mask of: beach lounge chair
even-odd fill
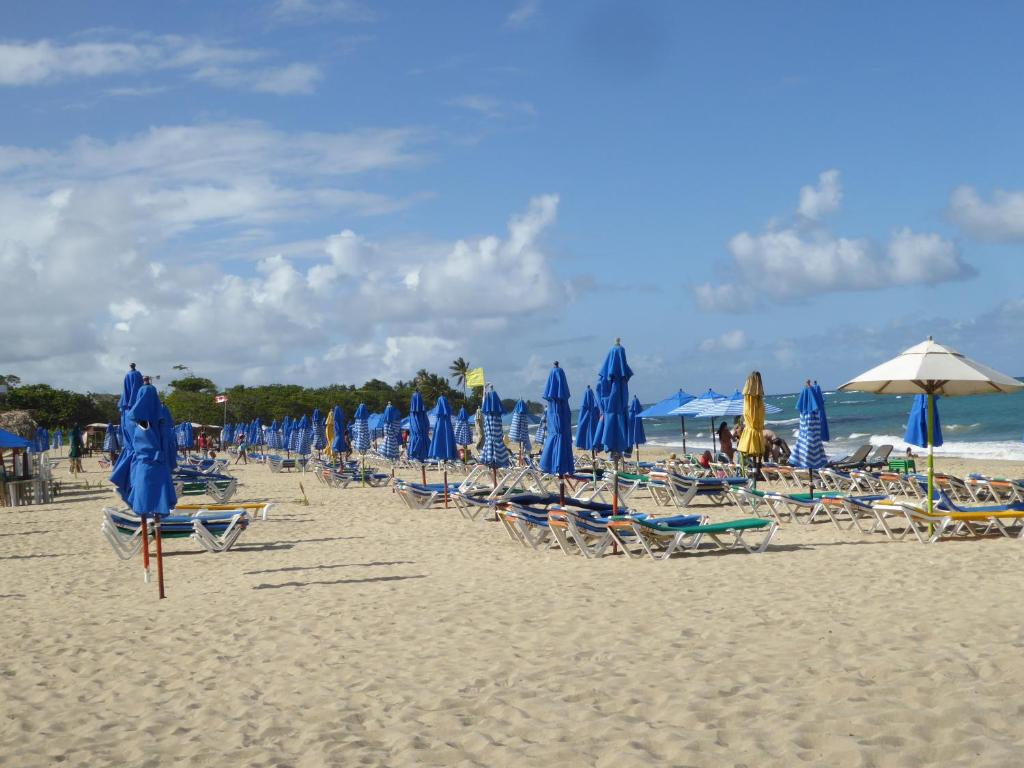
[[[877,511],[890,515],[902,513],[907,525],[900,534],[889,529],[890,538],[901,539],[911,532],[920,543],[934,543],[943,539],[959,537],[981,537],[997,533],[1008,538],[1024,539],[1024,503],[965,507],[958,506],[946,493],[938,491],[938,500],[933,513],[929,514],[926,509],[916,504],[904,502],[887,502],[874,505]]]
[[[655,519],[639,519],[632,520],[632,527],[647,554],[654,560],[667,560],[676,552],[692,552],[698,550],[705,539],[710,540],[715,548],[721,550],[740,550],[752,553],[761,553],[767,548],[777,529],[777,522],[756,518],[750,518],[714,523],[703,521],[697,525],[667,525]],[[762,536],[759,542],[749,543],[743,537],[752,531]]]
[[[864,467],[871,469],[877,469],[882,467],[886,467],[888,459],[893,450],[893,446],[888,444],[884,444],[876,447],[872,453],[864,460]]]
[[[1024,502],[1024,482],[1003,478],[993,478],[978,474],[972,474],[964,479],[964,483],[976,501],[983,502],[989,501],[997,504],[1019,502]]]
[[[847,456],[832,462],[828,465],[833,468],[845,469],[858,468],[864,464],[872,450],[871,444],[864,444],[857,448],[855,452]]]
[[[801,481],[798,477],[795,468],[786,465],[772,464],[765,464],[761,466],[761,474],[765,481],[769,483],[778,483],[795,488],[801,486]]]
[[[250,520],[249,513],[244,509],[227,509],[229,510],[210,511],[194,515],[171,515],[161,519],[161,535],[165,538],[190,538],[208,552],[217,553],[229,550],[248,526]],[[141,550],[142,521],[134,512],[124,509],[104,508],[101,530],[120,560],[130,559]],[[147,526],[152,527],[152,520],[147,520]]]
[[[220,512],[240,509],[245,510],[253,521],[257,520],[266,521],[269,513],[273,506],[273,502],[240,502],[242,503],[220,504],[180,503],[176,505],[175,512],[181,512],[193,517],[208,512]]]
[[[870,533],[876,531],[878,522],[872,505],[886,500],[890,497],[883,494],[867,495],[850,495],[844,494],[819,496],[807,522],[812,524],[820,514],[827,517],[838,530],[851,529],[855,527],[862,533]],[[865,521],[870,521],[871,525],[865,530]],[[848,521],[848,525],[843,525],[841,521]]]
[[[683,508],[687,507],[698,499],[703,499],[719,505],[726,503],[731,487],[747,485],[748,481],[746,477],[706,478],[697,478],[681,476],[671,472],[652,471],[649,476],[648,486],[656,502],[663,505],[673,505]]]
[[[754,517],[761,517],[770,516],[771,513],[767,503],[764,499],[765,494],[771,492],[758,489],[748,486],[741,486],[737,485],[730,488],[730,495],[735,504],[742,510],[747,512]]]
[[[426,484],[413,483],[398,479],[395,484],[395,491],[403,502],[411,509],[425,509],[437,504],[443,504],[446,498],[451,499],[456,487],[450,483],[446,486],[444,483]]]
[[[237,489],[238,479],[234,476],[219,474],[210,474],[190,471],[177,471],[173,478],[177,497],[202,495],[207,494],[218,503],[224,503],[231,499]]]
[[[763,498],[776,522],[781,523],[785,519],[791,522],[799,522],[810,523],[821,498],[828,496],[839,497],[843,494],[833,491],[811,493],[792,493],[766,492]]]

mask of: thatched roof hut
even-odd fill
[[[12,410],[0,414],[0,428],[17,435],[26,439],[33,440],[36,434],[37,424],[31,417],[29,412],[24,410]]]

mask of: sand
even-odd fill
[[[47,507],[0,508],[0,708],[0,766],[492,766],[793,766],[1019,765],[1024,739],[1024,637],[1018,600],[1023,585],[1024,541],[989,540],[920,545],[813,525],[784,525],[769,553],[686,556],[666,563],[611,557],[595,561],[519,548],[492,522],[467,522],[454,510],[409,511],[389,489],[327,489],[308,476],[271,473],[265,466],[238,467],[243,486],[238,498],[275,501],[270,520],[253,526],[232,552],[201,555],[190,541],[167,543],[167,600],[158,603],[154,585],[143,585],[140,561],[119,562],[99,533],[100,509],[115,498],[108,488],[72,490]],[[995,474],[1024,475],[1024,466],[967,463]],[[94,485],[105,476],[90,459],[85,477]],[[718,520],[738,515],[734,507],[711,511]],[[939,467],[962,472],[962,463],[944,459]],[[636,499],[639,508],[654,509],[651,499]]]

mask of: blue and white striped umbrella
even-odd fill
[[[819,412],[815,410],[810,412],[800,414],[799,427],[799,435],[789,461],[792,466],[807,469],[816,469],[826,466],[828,462],[821,438],[821,421]]]
[[[530,452],[532,448],[528,428],[527,408],[524,401],[521,398],[517,403],[513,411],[509,434],[509,439],[514,443],[518,443],[526,453]]]
[[[382,420],[383,424],[384,436],[379,451],[382,457],[391,461],[397,461],[400,453],[400,430],[401,416],[397,409],[389,402],[384,411]]]
[[[546,438],[548,426],[547,421],[547,415],[545,411],[541,416],[537,427],[535,431],[534,439],[537,444],[543,446]]]
[[[309,454],[312,446],[313,434],[306,416],[303,416],[298,422],[293,425],[289,443],[288,450],[302,455]]]
[[[462,407],[459,412],[454,422],[454,433],[456,445],[467,446],[472,443],[472,437],[467,415],[464,407]]]
[[[321,452],[327,446],[326,423],[322,417],[319,409],[314,409],[312,416],[312,447]]]
[[[504,412],[500,399],[495,391],[491,388],[485,396],[482,407],[484,444],[481,450],[480,462],[493,468],[507,467],[511,463],[508,450],[504,443],[501,417]]]
[[[361,454],[365,454],[369,449],[370,445],[370,433],[368,423],[369,412],[365,404],[361,403],[356,410],[353,417],[352,432],[352,446],[354,450]]]
[[[118,452],[120,448],[118,437],[119,437],[119,429],[115,430],[111,423],[108,423],[106,429],[103,445],[103,450],[106,452]]]

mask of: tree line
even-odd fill
[[[258,417],[265,421],[309,414],[318,407],[324,417],[335,404],[341,406],[349,420],[359,403],[365,403],[371,412],[381,412],[390,401],[405,416],[414,390],[419,391],[430,409],[441,394],[447,397],[455,413],[463,405],[472,414],[481,403],[481,390],[466,388],[464,375],[469,366],[460,357],[452,366],[453,377],[462,389],[455,389],[445,377],[422,369],[410,380],[390,384],[378,379],[372,379],[361,386],[338,384],[322,387],[307,387],[291,384],[273,384],[257,386],[238,385],[221,390],[211,379],[190,373],[171,382],[160,394],[176,422],[186,421],[220,425],[224,420],[224,405],[216,403],[214,398],[219,394],[227,394],[227,419],[228,423],[249,422]],[[0,411],[18,409],[27,410],[36,422],[49,428],[97,422],[117,423],[120,417],[117,407],[118,395],[91,393],[83,394],[42,384],[22,385],[17,375],[0,376],[0,385],[7,384],[7,394],[0,394]],[[508,412],[515,406],[515,399],[503,399],[503,405]],[[531,412],[539,413],[544,406],[528,401]]]

